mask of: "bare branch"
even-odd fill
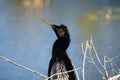
[[[100,66],[102,64],[99,57],[98,58],[98,54],[93,43],[92,37],[91,35],[91,39],[87,42],[89,43],[87,47],[89,51],[89,53],[90,61],[87,62],[89,62],[93,64],[94,64],[94,65],[101,75],[103,75],[103,73],[98,66],[97,64],[96,66],[96,63],[92,55],[91,51],[93,50],[96,56],[99,63],[101,63]],[[86,54],[86,56],[87,56],[87,55]]]
[[[82,53],[84,54],[82,67],[82,74],[83,80],[85,80],[85,70],[84,72],[85,68],[85,64],[86,58],[88,47],[89,45],[87,40],[86,42],[85,51],[82,43]]]
[[[106,62],[109,62],[111,66],[112,67],[106,70],[112,70],[113,75],[115,74],[113,73],[114,71],[117,75],[119,72],[119,66],[113,62],[113,58],[114,59],[118,57],[109,58],[108,56],[105,57],[107,58]],[[118,70],[118,71],[114,69],[117,68]]]
[[[110,58],[107,60],[105,61],[108,62],[113,61],[115,59],[119,57],[120,57],[120,55],[118,55],[114,57],[110,59]],[[107,58],[108,58],[108,57],[107,56]]]
[[[1,56],[0,57],[0,58],[7,62],[15,65],[23,69],[33,73],[41,77],[47,79],[45,78],[49,78],[48,77],[40,73],[39,72],[29,68],[15,62],[5,57]]]
[[[106,60],[106,56],[104,56],[104,63],[103,68],[105,72],[106,78],[110,77],[109,76],[106,66],[106,62],[107,64]]]
[[[118,80],[119,77],[120,79],[120,74],[118,74],[114,76],[109,78],[108,80]]]
[[[97,50],[96,51],[93,41],[91,36],[91,45],[95,54],[98,61],[101,66],[104,67],[98,55]]]

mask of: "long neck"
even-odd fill
[[[59,55],[66,54],[66,51],[68,47],[70,42],[70,38],[68,37],[64,38],[58,38],[55,42],[53,46],[52,55],[52,56]]]

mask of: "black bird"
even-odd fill
[[[53,76],[50,78],[48,79],[51,80],[79,80],[78,75],[76,71],[71,71],[73,72],[64,73],[67,71],[73,70],[74,68],[74,66],[71,61],[69,57],[68,56],[66,51],[69,45],[70,41],[70,37],[67,27],[65,25],[61,24],[60,26],[56,25],[51,25],[51,26],[57,37],[57,39],[54,43],[52,51],[52,57],[49,64],[48,75],[48,77]],[[53,75],[56,74],[58,75],[52,76]],[[59,74],[60,73],[62,74]]]

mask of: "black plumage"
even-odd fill
[[[74,67],[69,57],[68,56],[66,51],[69,45],[70,41],[70,37],[67,27],[65,25],[61,24],[60,26],[56,25],[51,25],[53,30],[55,33],[57,37],[57,39],[54,43],[52,51],[52,57],[49,64],[48,75],[48,77],[52,76],[53,74],[60,73],[72,70],[74,69]],[[78,75],[76,72],[77,71],[72,71],[74,72],[65,73],[56,75],[50,78],[49,80],[79,80]]]

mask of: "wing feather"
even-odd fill
[[[54,63],[51,69],[51,73],[50,74],[51,76],[54,75],[56,76],[51,77],[51,79],[49,80],[69,80],[69,75],[66,73],[62,73],[67,71],[65,65],[63,61],[59,61],[59,62]],[[56,74],[57,75],[55,75],[55,74]]]

